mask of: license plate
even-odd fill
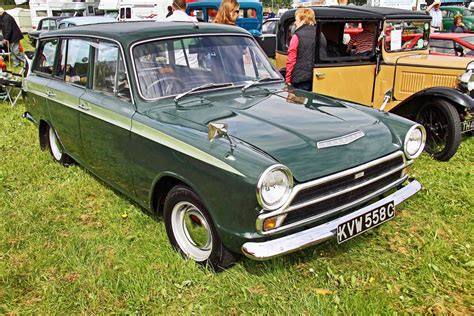
[[[466,132],[474,129],[474,119],[472,120],[463,122],[462,127],[462,132]]]
[[[395,207],[394,200],[390,202],[370,211],[341,224],[337,228],[337,241],[339,244],[344,242],[352,238],[361,234],[366,231],[379,225],[395,217]]]

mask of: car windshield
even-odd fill
[[[460,12],[463,16],[469,16],[473,15],[471,11],[469,9],[465,9]]]
[[[267,78],[277,79],[282,77],[274,69],[261,50],[250,37],[242,36],[231,36],[205,36],[181,38],[168,40],[157,40],[136,45],[133,49],[133,58],[137,73],[138,82],[141,96],[148,100],[180,94],[196,87],[211,83],[217,84],[224,83],[231,83],[235,85],[244,85],[256,80]]]
[[[386,51],[393,52],[420,50],[427,49],[429,44],[430,25],[428,21],[387,21],[385,31],[385,47]]]

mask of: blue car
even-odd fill
[[[255,37],[260,36],[262,31],[263,11],[262,4],[256,0],[250,0],[246,1],[239,1],[240,9],[239,16],[236,22],[237,26],[241,27],[247,30]],[[216,15],[221,2],[220,0],[207,0],[205,1],[187,2],[187,13],[192,16],[194,16],[201,22],[212,22]]]

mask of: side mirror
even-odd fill
[[[208,139],[211,143],[214,139],[219,138],[226,136],[227,136],[228,131],[227,128],[228,128],[227,124],[219,123],[209,123],[208,126]]]

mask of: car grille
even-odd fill
[[[261,217],[261,222],[267,218],[277,215],[286,215],[281,226],[269,232],[261,232],[265,234],[289,229],[293,227],[346,211],[358,206],[365,202],[386,192],[400,184],[406,179],[403,169],[412,162],[406,161],[402,152],[397,152],[360,166],[332,175],[306,183],[300,184],[294,187],[293,194],[288,205],[280,210],[268,213],[264,213]]]

